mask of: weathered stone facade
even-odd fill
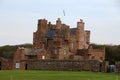
[[[51,55],[48,57],[51,59],[57,59],[61,60],[66,59],[73,59],[77,60],[75,59],[83,60],[87,59],[89,60],[94,59],[100,61],[104,61],[105,57],[105,49],[94,49],[90,48],[90,31],[88,30],[84,30],[84,23],[82,19],[81,18],[79,22],[77,22],[77,27],[75,28],[71,28],[67,25],[66,24],[62,24],[62,22],[59,17],[58,20],[57,19],[56,24],[51,24],[51,22],[46,21],[48,20],[42,19],[38,20],[38,25],[36,33],[35,31],[33,37],[33,41],[34,49],[42,49],[46,50],[47,54]],[[45,55],[44,57],[46,57]]]
[[[71,27],[65,24],[62,24],[62,22],[59,17],[58,20],[57,19],[56,24],[52,24],[45,19],[42,19],[38,20],[38,22],[37,31],[33,33],[33,49],[29,49],[21,47],[20,46],[14,54],[13,60],[13,64],[12,69],[41,69],[64,70],[70,70],[68,69],[74,70],[95,71],[99,71],[100,69],[100,65],[105,59],[105,49],[93,49],[90,45],[90,31],[84,29],[84,24],[85,24],[81,18],[79,22],[77,22],[77,27],[75,28],[69,28]],[[51,64],[48,64],[49,63]]]
[[[75,28],[71,28],[67,25],[66,24],[62,24],[62,22],[59,17],[58,20],[57,19],[56,24],[51,24],[51,22],[46,21],[48,20],[42,19],[38,20],[38,22],[37,31],[33,33],[33,43],[34,49],[18,48],[14,55],[13,64],[14,65],[13,69],[25,69],[25,64],[24,62],[20,63],[21,61],[26,60],[32,60],[30,59],[37,60],[55,60],[53,59],[58,60],[96,60],[102,62],[105,60],[105,49],[94,49],[90,47],[90,31],[88,30],[84,30],[84,24],[85,24],[81,18],[79,22],[77,22],[77,27]]]
[[[0,57],[0,70],[11,70],[13,65],[13,61],[9,59],[7,59]]]

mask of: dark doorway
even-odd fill
[[[99,71],[100,72],[102,72],[102,64],[100,62]]]
[[[27,70],[27,64],[25,64],[25,70]]]
[[[0,61],[0,71],[2,66],[2,65]]]

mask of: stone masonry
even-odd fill
[[[11,70],[13,65],[13,61],[9,59],[7,59],[0,57],[0,70]]]
[[[102,63],[105,59],[105,48],[99,49],[93,49],[91,45],[90,44],[90,31],[84,29],[85,24],[81,18],[80,21],[77,22],[77,24],[76,28],[70,28],[70,26],[62,23],[61,19],[59,17],[56,21],[56,24],[52,24],[45,19],[39,19],[38,22],[37,27],[37,31],[33,33],[33,49],[29,49],[21,47],[20,46],[14,54],[13,63],[13,69],[26,69],[26,68],[30,69],[34,69],[33,67],[29,68],[30,67],[29,64],[25,64],[29,62],[29,60],[36,60],[34,64],[34,62],[34,61],[29,63],[33,65],[38,65],[39,67],[36,69],[40,69],[40,64],[41,65],[42,65],[46,64],[47,62],[44,63],[44,61],[41,62],[41,60],[45,60],[46,62],[46,60],[52,64],[51,60],[52,61],[57,60],[59,61],[55,62],[56,63],[52,62],[57,66],[58,65],[57,62],[63,64],[59,62],[62,60],[64,60],[62,61],[66,64],[65,67],[68,63],[68,65],[72,65],[74,67],[76,67],[72,64],[77,65],[77,62],[73,62],[77,60],[81,62],[79,63],[82,64],[81,61],[87,60],[89,63],[89,60],[95,60],[97,65],[97,61]],[[88,67],[87,62],[85,62],[86,66],[84,65],[81,66],[83,67]],[[89,64],[89,68],[90,66],[92,64]],[[52,65],[47,65],[50,66],[54,66]],[[64,62],[64,61],[68,61],[66,62]],[[70,63],[69,61],[70,59]],[[46,67],[47,69],[47,66]]]
[[[100,67],[99,69],[100,65],[100,62],[95,60],[29,60],[25,61],[26,63],[26,69],[29,70],[70,70],[85,71],[91,71],[96,72],[100,71]],[[23,60],[21,63],[24,62]]]
[[[33,41],[34,49],[42,49],[46,50],[46,52],[49,56],[50,59],[57,59],[61,60],[66,59],[78,59],[82,60],[87,59],[94,59],[100,61],[104,61],[105,57],[105,50],[104,48],[102,49],[97,50],[90,48],[90,31],[88,30],[84,30],[84,24],[85,24],[81,18],[79,22],[77,22],[77,27],[75,28],[69,28],[71,27],[65,24],[62,24],[62,22],[59,17],[58,20],[57,19],[56,24],[51,24],[51,22],[46,21],[48,20],[42,19],[38,20],[38,25],[37,30],[38,31],[34,32],[33,37]],[[46,58],[48,57],[43,55],[45,59]],[[41,58],[42,60],[42,57]]]

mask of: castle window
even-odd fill
[[[71,43],[71,47],[73,50],[74,45],[75,44]]]
[[[42,56],[42,59],[45,59],[45,56]]]
[[[18,62],[17,61],[15,67],[18,68],[20,68],[20,63]]]
[[[66,48],[64,48],[64,56],[66,56]]]

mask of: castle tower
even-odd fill
[[[62,37],[61,31],[62,27],[61,21],[59,17],[58,20],[56,22],[56,29],[55,27],[56,35],[56,39],[59,41],[61,41]]]
[[[80,49],[84,49],[85,47],[85,34],[84,27],[84,23],[82,19],[80,19],[80,22],[77,22],[77,27],[76,34],[77,44],[77,48]]]
[[[56,22],[56,29],[57,29],[61,30],[61,26],[62,27],[60,18],[58,18],[58,20]]]
[[[43,32],[47,30],[47,20],[43,19],[39,19],[41,20],[38,20],[38,27],[37,31],[42,31]]]
[[[88,49],[90,42],[90,31],[88,30],[86,30],[85,33],[86,44],[85,48]]]
[[[42,48],[42,44],[45,44],[47,31],[48,31],[48,27],[47,20],[43,19],[39,19],[41,20],[38,20],[38,24],[37,31],[33,33],[33,41],[34,49]]]

